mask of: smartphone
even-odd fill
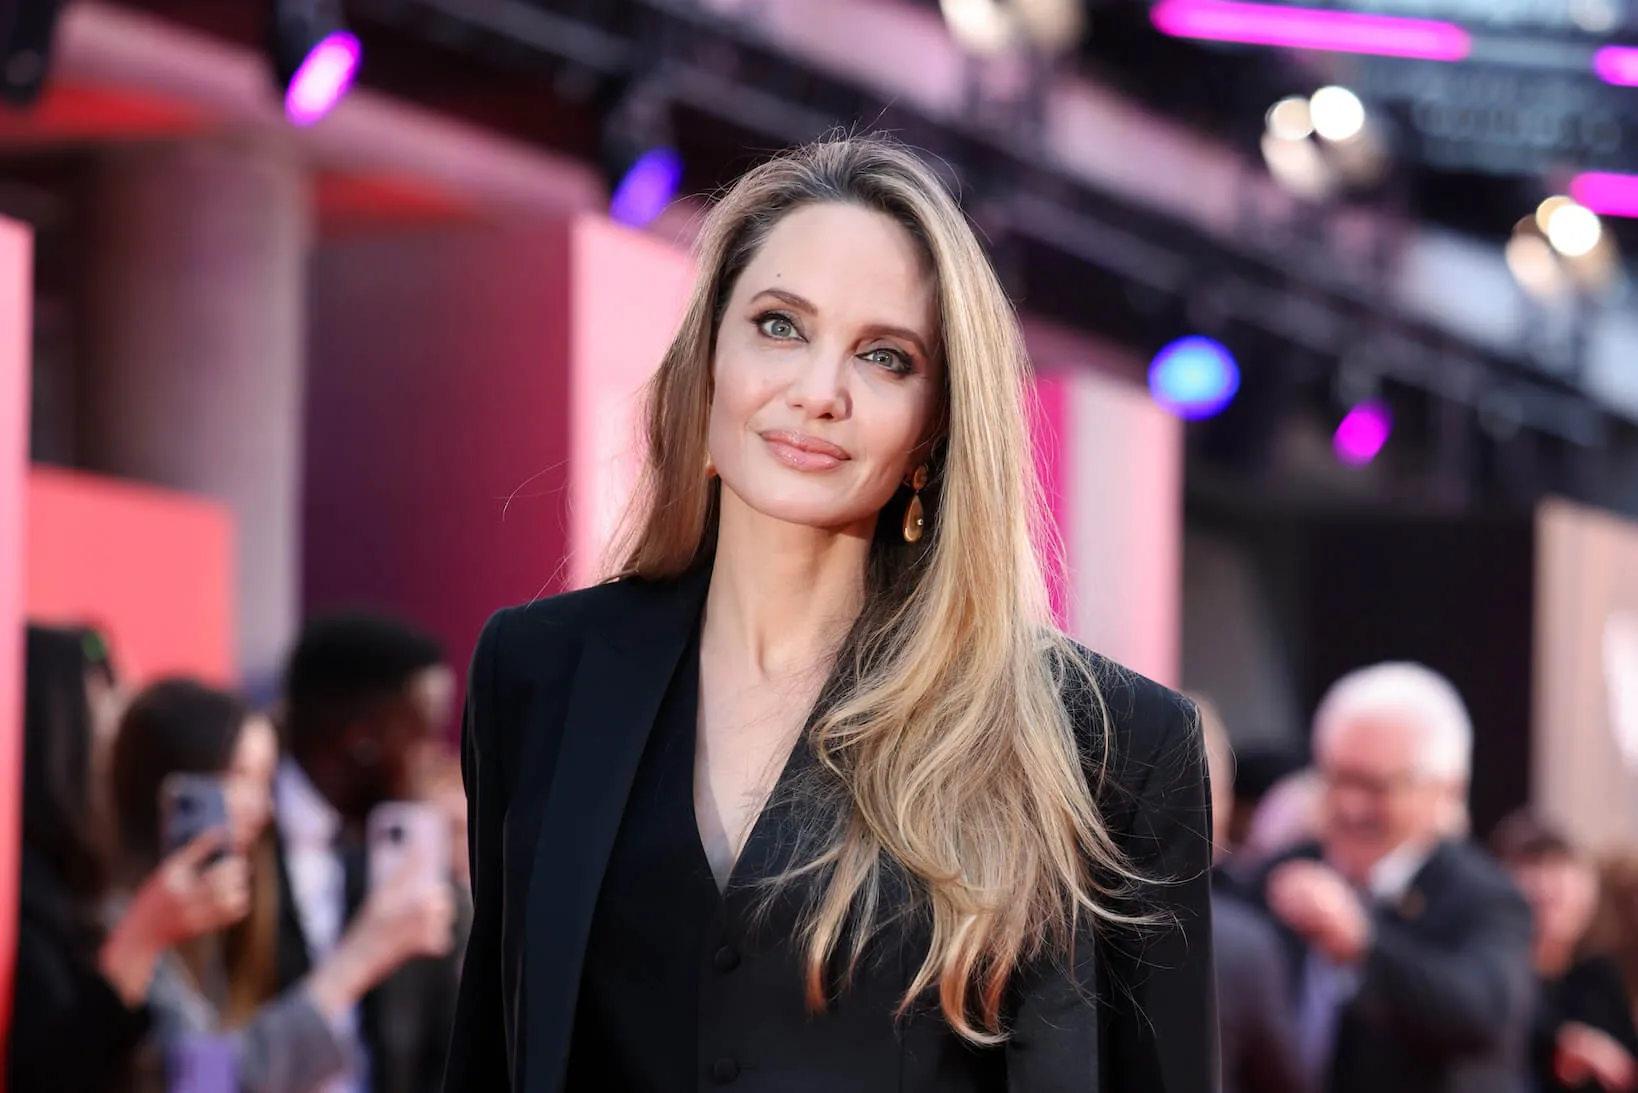
[[[408,883],[415,888],[434,888],[450,884],[452,834],[447,816],[435,806],[420,802],[389,802],[378,806],[370,813],[366,829],[369,883],[373,889],[395,883],[406,870],[413,870],[415,875]]]
[[[163,851],[165,857],[183,848],[205,833],[218,830],[226,833],[229,826],[225,791],[222,781],[217,777],[189,774],[172,774],[163,781],[161,789],[160,814]],[[214,862],[227,853],[225,847],[209,859]]]

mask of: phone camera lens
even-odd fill
[[[191,798],[183,797],[178,802],[178,810],[183,813],[192,813],[195,808],[195,803]]]
[[[392,825],[387,832],[388,840],[392,843],[397,844],[401,844],[405,841],[406,835],[405,829],[400,825]]]

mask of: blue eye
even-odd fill
[[[900,350],[885,347],[867,351],[862,355],[865,360],[886,368],[896,373],[903,374],[910,372],[913,367],[910,357]]]
[[[769,313],[756,318],[756,324],[759,330],[766,336],[779,340],[788,340],[798,337],[799,333],[794,322],[788,316],[778,313]]]

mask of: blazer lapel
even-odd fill
[[[570,1046],[585,949],[606,865],[648,736],[693,627],[698,623],[709,578],[709,568],[673,582],[650,586],[632,585],[632,606],[619,617],[591,625],[568,702],[561,745],[543,814],[529,883],[525,932],[521,1072],[514,1078],[524,1093],[559,1093]]]

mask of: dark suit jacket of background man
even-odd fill
[[[360,1033],[369,1056],[370,1093],[439,1093],[458,994],[459,959],[470,924],[470,898],[463,896],[457,900],[456,943],[449,957],[411,960],[395,971],[364,999],[360,1007]],[[282,841],[276,838],[280,910],[277,959],[278,987],[282,993],[312,971],[308,947],[294,899]],[[348,907],[349,920],[357,907]]]
[[[1501,868],[1479,850],[1457,842],[1439,844],[1395,906],[1374,909],[1374,940],[1362,965],[1359,989],[1337,1019],[1329,1093],[1520,1093],[1525,1087],[1525,1050],[1533,1001],[1534,977],[1531,962],[1532,925],[1529,907]],[[1285,931],[1295,1003],[1300,1012],[1306,948],[1298,937]],[[1297,851],[1292,857],[1319,858],[1318,846]]]
[[[1221,1093],[1314,1093],[1296,1055],[1296,1038],[1290,988],[1283,961],[1282,939],[1273,924],[1260,909],[1213,881],[1213,952],[1216,962],[1221,1070]]]

